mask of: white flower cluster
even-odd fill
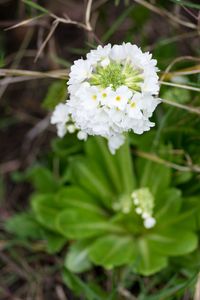
[[[149,121],[149,119],[160,101],[157,97],[159,88],[156,64],[157,60],[151,59],[152,55],[148,52],[144,53],[135,45],[128,43],[112,46],[109,44],[103,47],[99,45],[96,50],[92,50],[87,54],[87,58],[78,60],[72,65],[68,83],[69,99],[65,104],[59,104],[53,113],[51,123],[57,125],[58,134],[61,138],[67,132],[74,132],[74,129],[78,130],[78,138],[85,140],[88,135],[99,135],[107,138],[110,151],[113,153],[124,143],[124,133],[132,130],[139,135],[148,130],[155,124]]]
[[[152,217],[154,204],[154,199],[151,193],[148,188],[141,188],[139,189],[134,191],[131,196],[133,200],[133,202],[136,208],[135,210],[137,214],[141,215],[141,216],[144,221],[144,227],[148,229],[149,229],[155,226],[156,222],[155,218]]]

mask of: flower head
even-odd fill
[[[63,113],[63,120],[61,117],[57,119],[55,117],[61,109],[58,105],[54,111],[51,122],[57,125],[59,136],[63,136],[67,131],[67,121],[73,122],[77,130],[82,133],[77,135],[80,139],[84,134],[85,139],[90,135],[99,135],[107,138],[110,151],[113,153],[124,143],[124,133],[130,131],[140,134],[150,129],[155,124],[149,121],[149,119],[160,101],[157,97],[159,88],[156,64],[156,60],[152,59],[149,53],[144,53],[135,45],[128,43],[124,43],[121,45],[114,45],[112,48],[110,44],[103,47],[99,45],[96,50],[91,50],[87,55],[86,59],[80,59],[74,62],[69,73],[68,89],[70,96],[65,105],[62,111],[67,111],[68,117]]]

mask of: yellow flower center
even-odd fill
[[[116,101],[120,101],[121,99],[121,97],[120,96],[116,96],[115,100],[116,98]]]
[[[95,101],[97,98],[96,94],[95,96],[94,94],[92,97],[92,101],[93,99]]]
[[[133,102],[131,104],[131,108],[135,108],[136,104],[137,103]]]
[[[106,98],[107,96],[106,92],[105,94],[104,92],[102,95],[103,98]]]

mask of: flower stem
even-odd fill
[[[135,187],[136,189],[136,179],[133,168],[129,142],[128,134],[127,134],[124,145],[116,152],[116,154],[119,166],[120,173],[122,178],[122,183],[125,194],[126,193],[130,195],[132,192]]]

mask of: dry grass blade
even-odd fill
[[[197,26],[195,24],[182,20],[170,13],[166,10],[162,8],[163,9],[161,9],[146,1],[142,0],[133,0],[137,3],[158,14],[162,16],[166,16],[172,21],[179,24],[189,28],[192,29],[197,29]]]
[[[187,85],[178,84],[164,81],[162,81],[158,82],[162,85],[165,85],[179,88],[184,89],[195,91],[200,92],[200,88],[194,87]]]
[[[177,71],[171,72],[165,72],[161,73],[164,75],[161,76],[164,81],[170,80],[171,79],[176,76],[189,75],[196,74],[200,73],[200,65],[199,64],[192,67],[182,69]]]
[[[161,99],[162,102],[169,105],[185,110],[191,113],[193,113],[199,115],[200,115],[200,109],[195,107],[192,107],[185,105],[172,101],[165,99]]]
[[[118,288],[118,293],[122,296],[123,296],[124,299],[131,300],[137,300],[137,298],[133,295],[126,289],[120,286]]]
[[[91,11],[92,5],[93,0],[88,0],[86,9],[85,18],[85,23],[88,28],[88,30],[92,30],[92,28],[90,22]]]
[[[34,62],[36,62],[44,49],[46,45],[56,29],[59,23],[59,21],[57,20],[55,20],[52,25],[51,29],[46,38],[39,49],[35,59]]]
[[[25,76],[32,77],[32,79],[43,78],[48,78],[63,79],[67,79],[67,72],[64,68],[64,70],[56,70],[48,72],[31,71],[27,70],[9,69],[0,69],[0,76],[4,76],[2,77],[9,76]]]
[[[195,57],[191,56],[180,56],[182,57],[175,58],[168,66],[163,73],[163,74],[160,79],[162,81],[165,77],[165,76],[172,68],[175,64],[181,61],[185,60],[198,61],[199,63],[200,59],[200,58]]]
[[[152,153],[149,153],[137,150],[135,152],[138,156],[149,160],[166,166],[182,172],[185,172],[192,171],[196,173],[200,173],[200,166],[195,165],[187,166],[179,165],[169,161],[163,159]]]
[[[17,28],[21,26],[24,26],[31,25],[29,24],[40,18],[44,16],[46,14],[43,14],[29,19],[27,19],[16,24],[5,29],[5,31]]]
[[[194,300],[199,300],[200,298],[200,274],[199,274],[196,285],[195,290]]]

